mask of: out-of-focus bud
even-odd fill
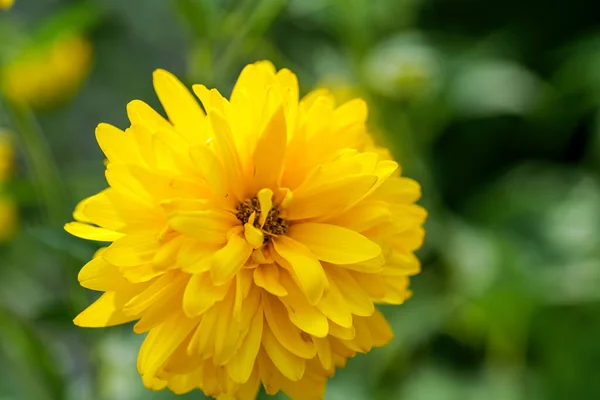
[[[14,1],[15,0],[0,0],[0,10],[4,9],[8,9],[9,8],[13,5]]]
[[[26,104],[35,108],[46,107],[67,100],[75,94],[88,74],[90,69],[92,58],[92,46],[86,39],[80,36],[63,36],[47,44],[35,46],[26,49],[18,56],[7,64],[0,68],[0,89],[5,96],[15,102]]]

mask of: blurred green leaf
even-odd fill
[[[15,315],[0,307],[0,350],[10,359],[10,368],[3,369],[3,374],[10,374],[19,381],[18,387],[20,391],[17,398],[47,400],[63,399],[66,393],[64,380],[60,373],[61,367],[55,363],[56,358],[48,347],[47,342],[39,337],[35,329],[24,322]]]
[[[213,39],[218,35],[221,16],[216,2],[209,0],[176,0],[175,4],[180,14],[186,22],[188,26],[193,32],[196,39],[207,40]]]

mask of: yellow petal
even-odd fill
[[[307,359],[315,358],[316,353],[316,349],[312,341],[304,339],[300,330],[294,326],[287,315],[285,307],[277,298],[270,296],[263,296],[263,306],[266,320],[271,331],[279,343],[289,351],[297,356]]]
[[[264,329],[263,334],[262,345],[270,359],[280,372],[287,378],[292,381],[297,381],[302,378],[304,373],[306,364],[305,360],[293,354],[284,347],[276,338],[270,329]]]
[[[287,272],[281,272],[281,282],[289,295],[280,298],[288,310],[288,315],[293,324],[305,332],[311,335],[322,338],[327,336],[329,327],[328,320],[317,308],[309,304],[305,296],[300,290]]]
[[[155,199],[150,194],[145,186],[131,173],[130,166],[121,164],[110,163],[106,169],[105,174],[107,181],[112,188],[121,195],[127,198],[128,202],[137,202],[145,208],[153,208],[155,205]]]
[[[258,192],[257,197],[259,201],[260,209],[260,214],[259,223],[261,228],[263,227],[269,213],[273,206],[272,200],[273,196],[273,191],[267,188],[266,189],[262,189]]]
[[[241,384],[237,390],[236,395],[237,398],[234,400],[254,400],[257,398],[260,387],[260,381],[258,372],[258,368],[254,368],[250,377],[245,383]],[[227,400],[225,397],[223,400]]]
[[[274,264],[261,264],[254,269],[253,275],[254,283],[259,287],[263,288],[268,292],[274,295],[279,297],[287,295],[287,291],[281,284],[279,281],[279,268]]]
[[[100,147],[108,159],[112,162],[126,163],[129,164],[142,163],[137,149],[137,144],[133,135],[128,132],[124,132],[110,124],[100,123],[96,129],[96,138]]]
[[[366,103],[361,99],[353,99],[343,104],[334,111],[335,124],[333,129],[340,130],[347,126],[360,122],[362,123],[366,122],[368,115],[368,108]]]
[[[119,239],[124,237],[124,234],[103,228],[97,227],[90,225],[78,222],[73,222],[65,224],[64,229],[71,234],[80,238],[97,241],[110,242],[115,241]]]
[[[155,90],[160,101],[171,122],[179,133],[180,133],[191,143],[204,142],[208,137],[207,132],[199,128],[205,116],[200,106],[189,91],[175,76],[168,72],[163,70],[155,70],[153,76],[153,81]]]
[[[236,383],[245,383],[250,377],[254,367],[256,358],[259,351],[262,338],[263,326],[263,311],[259,308],[252,319],[250,328],[239,349],[227,365],[227,370],[230,376]]]
[[[232,234],[229,238],[227,244],[221,249],[215,253],[211,260],[211,274],[212,280],[215,285],[221,285],[231,280],[246,262],[252,253],[253,248],[245,239],[236,234]]]
[[[421,196],[421,188],[418,182],[411,179],[402,177],[390,177],[380,186],[374,195],[376,198],[388,201],[410,204],[418,200]]]
[[[172,272],[164,275],[156,280],[147,288],[141,293],[129,301],[124,307],[124,311],[129,314],[139,314],[143,312],[155,303],[163,301],[166,296],[170,296],[175,291],[182,291],[189,278],[186,274],[176,272]]]
[[[353,321],[352,315],[350,312],[349,308],[339,290],[336,283],[330,280],[329,289],[318,304],[317,307],[327,318],[339,325],[346,328],[351,328]]]
[[[157,112],[154,109],[144,102],[139,100],[133,100],[127,104],[127,114],[130,121],[131,125],[141,125],[151,132],[154,132],[160,129],[168,129],[172,128],[171,124],[166,120]]]
[[[254,212],[251,217],[252,221],[251,223],[250,221],[244,225],[244,235],[246,240],[250,245],[254,249],[258,249],[262,247],[264,243],[264,239],[265,237],[263,231],[253,225],[253,220]]]
[[[378,245],[359,233],[339,226],[319,223],[302,223],[291,226],[288,233],[290,237],[306,246],[318,259],[335,264],[351,264],[373,259],[381,254],[381,249]]]
[[[354,339],[347,340],[343,340],[343,343],[349,348],[354,351],[362,353],[366,353],[370,351],[373,346],[373,342],[371,334],[365,319],[357,318],[354,323],[355,333]]]
[[[198,211],[180,211],[172,213],[169,217],[169,223],[173,229],[185,235],[190,238],[197,239],[203,243],[214,244],[225,243],[227,240],[227,231],[239,222],[234,215],[223,211],[213,210],[202,210]]]
[[[389,324],[383,315],[379,310],[375,310],[374,314],[370,317],[366,318],[365,321],[371,334],[373,342],[373,346],[380,347],[387,345],[393,337],[393,333],[391,328]]]
[[[276,188],[285,155],[285,151],[287,143],[287,128],[285,116],[283,108],[279,107],[265,128],[257,143],[253,156],[254,168],[254,188],[257,190],[261,188]]]
[[[216,334],[216,326],[221,313],[218,307],[212,307],[202,317],[200,324],[191,339],[187,350],[188,354],[197,354],[204,359],[207,359],[213,356],[214,352],[214,345]]]
[[[220,161],[206,144],[201,144],[190,148],[189,155],[194,165],[210,186],[214,193],[222,199],[227,197],[226,176]]]
[[[80,271],[78,275],[78,280],[81,285],[82,286],[89,289],[103,291],[110,291],[123,289],[128,287],[131,285],[121,274],[118,267],[108,263],[101,257],[96,257],[85,265]]]
[[[140,265],[122,266],[119,269],[123,277],[129,281],[135,283],[146,282],[151,280],[159,276],[164,274],[167,268],[164,266],[157,266],[153,264],[144,264]]]
[[[312,218],[329,214],[338,211],[362,198],[377,181],[377,177],[373,175],[360,175],[345,177],[333,182],[301,190],[295,191],[293,200],[287,210],[286,218],[292,220]]]
[[[229,123],[220,112],[213,110],[209,115],[210,120],[215,137],[215,144],[222,164],[226,166],[225,171],[227,177],[229,188],[239,201],[243,201],[247,196],[244,189],[246,185],[243,184],[242,171],[243,171],[236,146],[234,141]]]
[[[142,265],[151,263],[161,244],[159,240],[159,235],[155,232],[137,232],[123,237],[117,240],[110,245],[103,254],[103,257],[112,264],[125,267]]]
[[[191,319],[182,314],[178,314],[166,322],[151,330],[146,337],[140,349],[137,364],[139,373],[144,377],[144,382],[149,377],[154,377],[159,370],[198,323],[198,319]]]
[[[126,224],[119,214],[117,208],[113,205],[110,196],[112,189],[107,189],[80,202],[77,206],[73,214],[74,217],[77,221],[94,224],[107,229],[115,231],[120,231]]]
[[[333,366],[333,360],[331,347],[328,338],[320,338],[314,337],[313,341],[315,345],[319,359],[322,365],[325,370],[330,370]]]
[[[375,309],[372,301],[362,287],[355,281],[350,272],[340,267],[330,266],[332,268],[327,268],[326,272],[329,279],[335,282],[352,314],[363,316],[368,316],[372,315]]]
[[[302,244],[286,236],[279,236],[273,241],[274,249],[291,267],[294,277],[298,282],[306,296],[310,304],[316,305],[322,297],[328,283],[323,268],[317,258]]]
[[[200,273],[209,271],[211,267],[210,258],[217,251],[222,247],[222,244],[214,245],[207,245],[192,239],[186,239],[177,256],[177,264],[183,271],[191,273]]]
[[[242,332],[241,324],[233,319],[233,314],[235,289],[231,288],[228,292],[225,298],[215,306],[219,309],[220,316],[216,325],[215,338],[215,345],[213,359],[214,366],[222,366],[228,363],[234,355],[239,345],[239,339]]]
[[[134,325],[133,329],[135,333],[140,334],[151,330],[156,327],[173,318],[174,310],[180,310],[182,302],[183,293],[183,289],[179,290],[175,290],[164,293],[160,300],[152,304],[142,315],[141,319]]]
[[[228,291],[230,286],[229,283],[219,286],[214,285],[210,277],[210,273],[205,273],[192,275],[185,289],[185,292],[183,298],[183,308],[187,316],[194,317],[200,315],[205,312],[216,303],[224,298]]]
[[[106,292],[101,296],[91,305],[77,316],[74,320],[74,324],[81,327],[92,327],[90,328],[113,326],[129,322],[138,318],[139,316],[124,314],[123,309],[124,305],[133,297],[146,288],[147,284],[139,284],[137,285],[132,285],[129,289],[116,292]]]
[[[345,328],[337,324],[330,320],[329,321],[329,334],[334,337],[345,340],[352,340],[356,334],[354,325],[348,328]]]

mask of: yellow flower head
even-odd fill
[[[6,97],[14,101],[28,104],[34,107],[44,106],[65,100],[72,96],[77,90],[89,72],[92,58],[92,48],[90,43],[81,36],[68,36],[57,40],[50,45],[39,48],[33,47],[23,52],[20,56],[0,69],[0,89]]]
[[[17,216],[16,205],[14,201],[6,192],[5,186],[8,179],[10,178],[13,166],[14,154],[14,150],[8,133],[0,128],[0,242],[4,242],[11,238],[16,230],[17,222]]]
[[[8,132],[0,128],[0,183],[6,181],[10,176],[12,171],[14,158],[14,150],[11,142],[10,137]]]
[[[0,0],[0,9],[7,9],[11,7],[13,5],[14,1],[15,0]]]
[[[261,383],[269,395],[282,391],[294,399],[322,399],[326,381],[348,358],[385,344],[393,337],[389,325],[374,305],[378,303],[400,304],[409,297],[409,276],[418,273],[421,267],[413,252],[423,244],[425,211],[413,203],[421,196],[418,183],[400,176],[397,162],[381,158],[372,146],[365,127],[368,107],[359,99],[337,106],[328,91],[315,91],[299,101],[297,77],[287,69],[277,70],[266,61],[244,67],[229,100],[199,84],[192,87],[203,107],[173,75],[160,69],[154,73],[154,88],[168,116],[167,121],[142,101],[132,101],[127,108],[131,125],[125,132],[106,124],[99,125],[96,138],[108,159],[106,175],[110,188],[81,202],[73,213],[76,221],[66,225],[68,232],[85,239],[112,242],[81,270],[78,278],[83,287],[106,292],[74,320],[79,327],[102,327],[135,321],[134,332],[148,333],[139,353],[138,368],[146,387],[157,390],[166,387],[179,394],[199,387],[208,396],[253,400]]]

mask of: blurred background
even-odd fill
[[[0,0],[0,41],[0,400],[93,399],[173,399],[171,393],[145,391],[134,364],[141,339],[128,326],[98,330],[76,329],[71,319],[97,296],[77,285],[77,271],[94,253],[94,244],[69,237],[62,229],[77,201],[105,188],[103,157],[95,142],[94,129],[100,121],[126,128],[126,103],[139,98],[160,109],[150,81],[154,68],[167,68],[188,83],[202,82],[228,93],[244,64],[266,58],[299,74],[303,94],[317,85],[331,88],[342,98],[363,97],[369,102],[371,128],[402,164],[404,173],[422,183],[424,196],[421,202],[429,211],[426,244],[420,252],[424,272],[413,280],[414,297],[401,307],[383,308],[397,335],[389,346],[353,360],[328,383],[327,400],[600,399],[600,59],[599,7],[597,1],[551,2],[540,0],[172,0],[15,0]],[[183,398],[202,399],[198,390]]]

